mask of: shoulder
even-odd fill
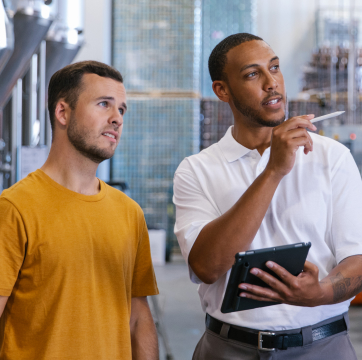
[[[106,188],[107,192],[107,199],[114,205],[118,207],[121,207],[124,212],[125,208],[129,214],[132,214],[138,217],[144,218],[143,210],[142,209],[139,204],[123,192],[103,182],[102,182]]]
[[[314,133],[310,133],[311,136],[314,143],[321,147],[324,151],[330,151],[328,152],[339,151],[348,152],[349,150],[346,146],[339,142],[335,140],[328,137],[319,135]]]
[[[333,139],[327,137],[312,133],[310,133],[311,137],[313,141],[313,153],[312,151],[313,156],[317,157],[324,160],[328,164],[332,165],[339,162],[344,158],[350,154],[350,150],[346,146],[339,142]]]
[[[34,172],[29,174],[29,175],[1,193],[1,198],[5,199],[11,203],[15,204],[20,201],[21,203],[26,202],[32,199],[37,196],[38,192],[42,190],[41,179],[37,174],[38,173]]]
[[[205,168],[203,167],[210,168],[214,164],[222,162],[222,156],[223,156],[218,143],[216,143],[198,153],[185,158],[180,164],[176,171],[176,174],[182,172],[195,172],[195,170]]]

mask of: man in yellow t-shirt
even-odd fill
[[[98,163],[113,156],[121,135],[126,104],[126,95],[121,74],[114,69],[101,63],[90,61],[67,66],[53,75],[49,87],[49,108],[53,138],[50,154],[44,166],[2,193],[0,199],[0,360],[79,360],[158,359],[157,335],[146,297],[158,293],[150,253],[148,234],[142,210],[134,201],[96,178]]]

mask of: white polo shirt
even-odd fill
[[[320,279],[324,278],[339,262],[347,257],[362,253],[362,186],[361,177],[349,150],[341,144],[331,139],[311,133],[315,149],[306,156],[300,147],[292,171],[281,180],[260,227],[249,249],[256,249],[310,241],[312,245],[307,259],[318,266]],[[174,201],[176,208],[176,217],[175,232],[179,242],[183,256],[187,263],[190,250],[203,227],[230,209],[265,168],[269,160],[270,148],[266,149],[262,156],[255,150],[246,149],[233,138],[231,126],[224,137],[217,143],[197,154],[184,159],[176,171],[174,181]],[[285,304],[226,314],[222,314],[220,310],[230,271],[213,284],[209,285],[202,283],[189,267],[191,280],[200,285],[198,290],[203,310],[219,320],[236,325],[256,329],[283,330],[304,327],[343,313],[348,310],[350,300],[338,304],[321,306],[312,308],[292,306]],[[224,244],[228,247],[228,239],[224,238]]]

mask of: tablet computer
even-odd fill
[[[247,283],[264,287],[269,287],[262,280],[250,273],[251,268],[258,268],[278,278],[276,274],[265,265],[267,261],[272,261],[278,264],[295,276],[302,272],[311,243],[300,243],[256,250],[251,250],[244,252],[237,253],[235,256],[235,262],[232,268],[226,290],[221,308],[221,313],[227,313],[280,304],[276,302],[271,302],[259,301],[238,296],[243,291],[237,287],[241,283]]]

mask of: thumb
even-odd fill
[[[312,271],[314,268],[314,264],[306,260],[303,268],[303,272],[305,272]]]

